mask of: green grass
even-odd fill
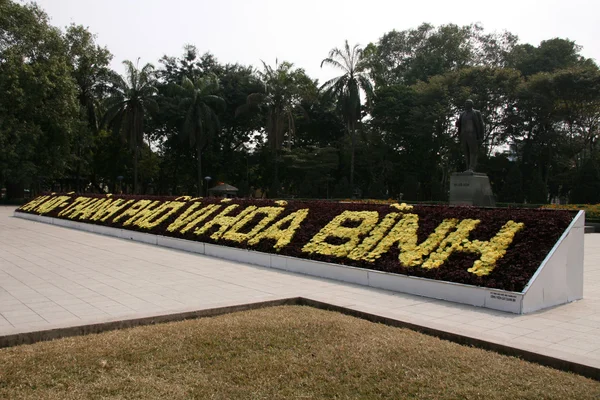
[[[0,350],[0,398],[5,399],[238,399],[386,398],[393,399],[600,399],[600,382],[487,351],[463,346],[411,331],[373,323],[341,314],[297,306],[285,306],[231,314],[217,317],[129,329],[21,346]]]

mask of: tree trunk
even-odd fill
[[[274,152],[274,178],[271,186],[271,190],[272,194],[268,197],[273,198],[277,198],[279,195],[279,189],[278,168],[278,149],[276,148]]]
[[[203,179],[202,174],[202,167],[201,163],[202,159],[202,151],[200,146],[197,146],[197,164],[198,184],[198,189],[197,196],[200,197],[202,196]]]
[[[351,155],[350,180],[350,184],[352,191],[352,196],[354,199],[354,194],[355,190],[354,185],[354,181],[355,159],[355,149],[356,141],[355,128],[354,124],[350,124],[351,136]]]
[[[178,187],[178,164],[177,160],[176,160],[174,168],[174,173],[172,183],[172,189],[170,195],[178,195],[177,187]]]
[[[134,194],[138,194],[138,146],[136,145],[134,149],[134,185],[133,190]]]
[[[76,185],[76,192],[78,193],[82,193],[80,185],[81,179],[80,177],[81,173],[81,163],[80,158],[77,163],[76,174],[76,180],[77,178]]]

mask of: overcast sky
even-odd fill
[[[335,75],[335,71],[320,68],[320,62],[332,47],[341,47],[346,39],[351,43],[368,44],[392,29],[401,30],[414,28],[426,21],[435,25],[451,23],[460,24],[481,23],[487,32],[507,30],[519,36],[521,41],[537,45],[542,40],[558,37],[574,40],[583,47],[583,56],[600,60],[600,0],[506,0],[500,1],[394,0],[305,0],[301,1],[273,0],[37,0],[38,4],[49,14],[53,25],[63,27],[71,23],[84,25],[97,36],[97,43],[107,47],[114,55],[113,68],[122,73],[121,61],[125,59],[136,60],[139,56],[142,63],[151,62],[158,66],[158,60],[162,55],[181,56],[184,44],[195,44],[201,53],[210,51],[222,62],[237,62],[259,66],[261,59],[272,65],[276,59],[289,61],[306,70],[309,75],[322,81]]]

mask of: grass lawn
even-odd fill
[[[298,306],[285,306],[231,314],[218,317],[143,327],[21,346],[0,350],[0,399],[182,399],[205,398],[228,399],[362,398],[419,399],[600,399],[600,383],[580,376],[555,370],[491,352],[463,346],[411,331],[373,323],[336,313]]]

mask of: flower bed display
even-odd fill
[[[600,204],[549,204],[541,207],[547,209],[555,209],[576,211],[583,210],[586,214],[586,220],[595,221],[600,221]]]
[[[569,211],[532,209],[486,209],[482,208],[393,204],[365,204],[344,202],[306,201],[288,201],[171,197],[52,194],[39,197],[20,207],[17,212],[28,213],[215,244],[412,276],[517,292],[521,292],[573,218]]]

